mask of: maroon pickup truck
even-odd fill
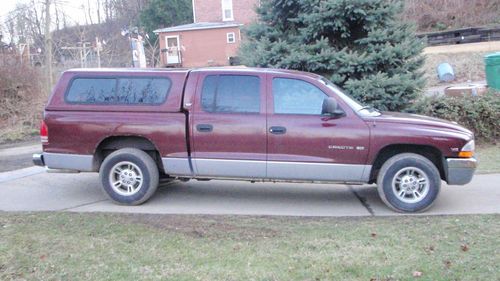
[[[35,165],[46,166],[49,171],[70,172],[99,172],[104,192],[116,203],[131,205],[141,204],[153,195],[161,178],[194,179],[233,179],[237,180],[338,183],[376,183],[380,197],[391,209],[404,212],[422,211],[430,207],[439,193],[442,179],[451,185],[463,185],[471,181],[477,164],[474,155],[474,137],[472,132],[454,123],[418,115],[379,111],[356,102],[325,78],[310,73],[273,69],[231,68],[208,68],[187,70],[139,70],[113,69],[71,70],[64,73],[55,88],[45,109],[41,130],[43,153],[33,155]]]

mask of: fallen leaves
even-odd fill
[[[469,250],[469,246],[467,244],[463,244],[461,245],[461,249],[463,252],[467,252]]]

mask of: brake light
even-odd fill
[[[43,121],[42,120],[40,127],[40,132],[41,142],[44,143],[48,143],[48,128],[45,122]]]

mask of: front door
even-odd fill
[[[265,90],[265,74],[242,75],[229,72],[214,73],[204,73],[199,77],[197,93],[193,105],[195,111],[192,116],[191,129],[193,140],[192,154],[195,172],[199,176],[208,176],[234,178],[264,178],[266,173],[266,121]]]
[[[167,64],[181,64],[180,47],[179,40],[179,36],[166,36],[166,44],[167,48],[166,57]]]
[[[329,92],[321,83],[313,78],[298,79],[292,76],[284,75],[269,75],[268,80],[268,150],[267,178],[272,178],[290,180],[347,181],[360,181],[365,179],[369,168],[364,165],[368,154],[369,142],[369,130],[366,124],[345,104],[337,97],[330,93],[337,101],[346,114],[341,117],[334,117],[322,115],[322,105]]]

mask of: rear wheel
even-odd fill
[[[404,153],[392,157],[385,162],[379,173],[377,181],[377,187],[379,195],[384,203],[389,207],[400,212],[416,212],[423,211],[431,207],[438,195],[440,190],[441,182],[439,171],[433,163],[428,159],[420,155],[411,153]]]
[[[145,152],[141,150],[130,148],[124,148],[116,151],[107,156],[103,162],[100,169],[100,178],[104,190],[110,199],[117,203],[127,205],[138,205],[148,200],[154,193],[158,187],[159,179],[159,175],[158,168],[153,159]]]

